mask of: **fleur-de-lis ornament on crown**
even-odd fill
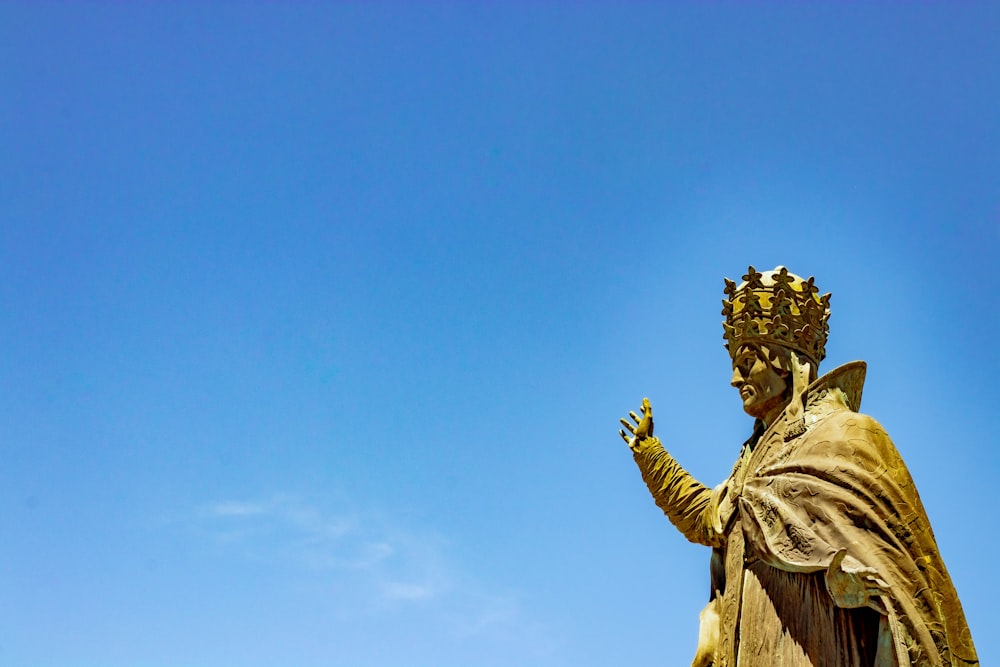
[[[830,294],[819,296],[813,277],[804,279],[779,266],[772,271],[758,272],[750,265],[741,285],[725,278],[723,306],[725,346],[733,356],[742,343],[773,343],[801,352],[816,365],[825,357],[825,345],[828,337],[830,312],[829,308]]]

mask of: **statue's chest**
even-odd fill
[[[786,442],[781,432],[775,429],[765,433],[752,448],[749,444],[744,446],[730,476],[726,482],[719,498],[718,513],[718,524],[727,534],[731,528],[735,514],[747,480],[757,476],[763,468],[786,459],[791,452],[792,442]]]

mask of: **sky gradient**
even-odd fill
[[[1000,457],[995,423],[1000,319],[992,298],[1000,240],[1000,9],[997,3],[801,3],[42,3],[0,3],[0,532],[0,665],[41,667],[585,666],[689,664],[708,587],[708,549],[686,543],[655,507],[617,431],[619,418],[650,397],[660,439],[695,476],[712,486],[726,477],[752,422],[740,409],[721,335],[722,278],[783,264],[834,294],[826,370],[858,358],[870,364],[862,409],[883,423],[910,467],[964,606],[983,664],[1000,663],[1000,591],[991,557],[1000,547],[992,519]]]

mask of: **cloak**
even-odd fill
[[[912,478],[886,431],[872,418],[858,413],[866,366],[854,361],[825,375],[806,387],[799,410],[787,410],[766,429],[758,422],[753,435],[744,445],[729,478],[713,490],[696,481],[651,437],[640,442],[634,457],[658,506],[688,539],[713,548],[712,602],[719,613],[719,637],[714,652],[714,667],[801,667],[871,665],[878,667],[966,666],[979,664],[960,601],[946,569]],[[871,597],[844,595],[832,572],[850,571]]]

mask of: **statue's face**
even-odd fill
[[[733,360],[733,374],[731,383],[739,392],[746,413],[769,424],[779,415],[789,401],[788,383],[789,377],[787,372],[778,370],[767,360],[764,349],[749,345],[744,345],[739,348]]]

